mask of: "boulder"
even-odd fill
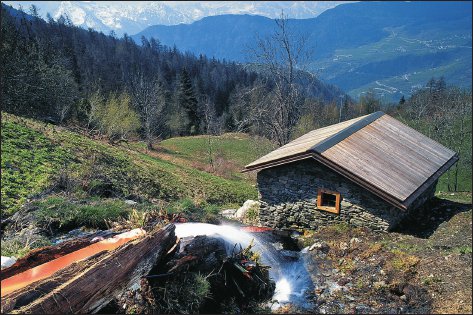
[[[248,211],[249,210],[253,208],[257,208],[258,209],[260,205],[260,201],[248,200],[243,204],[243,206],[238,209],[235,213],[235,218],[238,219],[243,219]]]

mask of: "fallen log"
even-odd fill
[[[174,233],[175,227],[172,223],[162,228],[151,232],[145,237],[128,243],[110,252],[101,252],[91,257],[73,264],[57,272],[50,277],[36,282],[3,296],[1,304],[3,313],[95,313],[102,308],[128,288],[140,285],[141,278],[147,275],[154,265],[161,260],[176,243],[176,237]]]
[[[1,280],[12,277],[12,276],[55,259],[70,253],[76,251],[102,239],[113,236],[115,233],[108,231],[101,231],[91,235],[75,239],[61,243],[55,246],[48,246],[35,249],[30,252],[24,257],[19,259],[11,266],[2,270],[1,273]]]

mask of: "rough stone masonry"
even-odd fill
[[[407,211],[396,208],[377,196],[316,161],[311,158],[258,171],[257,180],[261,204],[259,214],[259,224],[275,228],[300,228],[315,229],[320,225],[325,225],[333,223],[347,222],[356,226],[366,226],[374,230],[389,231],[394,227],[407,215]],[[317,208],[317,196],[319,188],[326,189],[339,192],[342,196],[339,214],[328,212]],[[436,182],[419,197],[408,211],[412,211],[434,195]]]

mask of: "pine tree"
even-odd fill
[[[195,134],[199,132],[199,124],[198,105],[198,101],[190,78],[188,73],[186,69],[184,69],[181,74],[180,78],[180,82],[178,96],[178,100],[180,108],[184,109],[188,117],[188,125],[186,130],[190,134]]]
[[[404,95],[402,95],[399,102],[399,105],[403,105],[406,101]]]

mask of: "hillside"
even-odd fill
[[[65,190],[78,198],[100,197],[129,198],[148,202],[154,200],[174,201],[185,198],[190,198],[196,202],[220,205],[239,204],[248,199],[256,197],[256,190],[249,179],[237,174],[243,165],[270,148],[269,142],[254,140],[245,135],[226,135],[212,139],[216,157],[234,166],[227,175],[231,180],[196,169],[192,163],[200,162],[201,168],[205,168],[206,144],[200,140],[207,141],[204,137],[190,138],[168,139],[154,151],[146,153],[145,146],[143,142],[132,142],[119,145],[111,145],[104,141],[92,139],[66,128],[50,125],[4,113],[2,113],[2,211],[8,214],[14,213],[34,196],[42,198],[52,192]],[[238,147],[240,154],[234,156],[229,153],[233,147]]]
[[[398,101],[402,95],[408,96],[433,76],[438,77],[443,76],[453,84],[466,87],[471,86],[471,34],[472,8],[470,2],[359,2],[340,5],[325,11],[316,18],[291,20],[294,29],[308,36],[308,44],[313,53],[310,68],[326,82],[338,86],[354,97],[358,97],[371,88],[380,96],[388,100]],[[195,53],[242,62],[249,62],[247,49],[253,45],[257,35],[263,37],[272,32],[275,26],[274,21],[266,17],[246,15],[223,15],[212,17],[208,17],[188,25],[165,26],[161,25],[152,26],[133,36],[138,40],[141,36],[157,38],[166,45],[175,45],[181,49]]]

